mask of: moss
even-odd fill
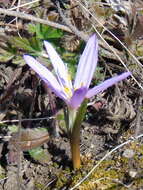
[[[1,180],[6,177],[4,168],[0,165],[0,180]]]
[[[132,142],[124,147],[118,151],[113,153],[111,159],[111,157],[106,160],[104,160],[94,172],[90,175],[88,179],[83,182],[77,189],[78,190],[94,190],[92,189],[101,190],[126,190],[128,189],[126,185],[129,179],[130,188],[132,189],[141,188],[143,183],[143,145],[139,143],[135,142]],[[62,189],[66,187],[67,189],[74,186],[76,184],[92,169],[97,162],[96,162],[90,158],[82,157],[82,162],[83,164],[80,170],[76,171],[71,171],[71,169],[69,168],[59,170],[54,178],[57,179],[52,185],[52,189]],[[123,152],[127,149],[131,149],[135,153],[132,158],[128,158],[123,156]],[[137,175],[134,177],[130,176],[130,170],[133,169],[137,171]],[[36,184],[36,189],[40,190],[46,186],[41,184]],[[51,190],[49,185],[48,189],[46,190]]]
[[[35,186],[35,190],[41,190],[45,188],[45,186],[45,185],[40,183],[36,183]],[[46,190],[47,189],[45,189],[45,190]]]
[[[142,172],[143,164],[143,146],[136,142],[134,142],[129,145],[127,145],[124,149],[128,148],[132,149],[135,153],[135,155],[131,158],[127,158],[122,156],[121,153],[114,153],[115,155],[114,160],[106,160],[101,163],[101,164],[95,171],[84,183],[79,186],[79,190],[86,190],[86,189],[90,190],[94,189],[101,190],[108,190],[117,189],[124,190],[128,189],[124,183],[125,183],[127,176],[129,176],[129,177],[131,185],[132,190],[134,188],[141,188],[143,183],[143,170]],[[129,175],[130,167],[132,167],[132,169],[138,169],[137,171],[137,175],[141,176],[139,177],[134,177],[134,178],[130,176]],[[75,180],[74,183],[75,185],[78,181],[75,184]]]
[[[70,181],[69,176],[70,178],[70,172],[67,168],[66,170],[62,170],[62,171],[58,173],[56,177],[57,177],[57,181],[55,187],[59,189],[67,185],[68,185],[68,181]]]

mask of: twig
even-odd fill
[[[7,179],[8,179],[8,177],[4,177],[6,178],[0,179],[0,182],[2,182]]]
[[[25,13],[18,12],[5,9],[1,8],[0,9],[0,14],[4,14],[6,15],[13,16],[23,19],[32,21],[47,25],[48,25],[55,28],[63,30],[68,32],[73,33],[69,27],[56,23],[52,22],[48,20],[41,19]]]
[[[129,54],[136,62],[137,63],[142,67],[143,67],[142,63],[137,59],[135,55],[131,53],[131,52],[123,43],[123,41],[122,43],[120,39],[119,41],[119,38],[115,36],[112,32],[99,21],[99,19],[94,16],[83,4],[84,3],[82,3],[78,0],[75,1],[78,2],[81,7],[88,12],[91,17],[101,26],[102,26],[103,29],[109,33],[112,37],[118,41],[121,45]]]
[[[8,135],[10,136],[0,136],[0,139],[5,139],[9,140],[12,136]]]
[[[54,179],[48,183],[43,189],[43,190],[47,189],[47,187],[53,183],[53,182],[57,180],[55,179]]]
[[[54,116],[50,117],[38,118],[29,118],[21,119],[21,121],[32,121],[45,120],[49,120],[55,118]],[[8,120],[0,121],[0,124],[9,123],[14,123],[19,122],[19,119],[14,119],[16,120]]]
[[[36,78],[34,78],[32,86],[33,87],[32,96],[33,96],[30,108],[29,114],[29,118],[31,118],[33,114],[35,102],[36,96],[37,88],[39,84],[39,80]],[[30,124],[29,122],[28,125]],[[30,122],[31,122],[31,121],[30,120]]]
[[[130,51],[116,36],[101,23],[100,23],[96,17],[80,2],[77,0],[76,0],[83,9],[87,11],[98,24],[100,24],[100,26],[102,26],[105,31],[106,31],[114,37],[114,39],[116,39],[124,48],[131,56],[136,62],[137,63],[141,66],[143,67],[143,66],[140,62]],[[115,52],[115,50],[111,47],[110,46],[104,39],[101,35],[97,30],[93,24],[93,27],[99,36],[104,42],[111,50],[114,54],[119,60],[126,69],[128,72],[129,70],[126,65],[122,60],[119,55]],[[143,86],[139,83],[133,75],[130,76],[133,78],[133,79],[142,90],[143,90]]]
[[[74,34],[78,36],[78,37],[86,42],[88,39],[89,38],[88,35],[84,34],[84,32],[79,31],[75,26],[71,24],[70,20],[67,18],[66,18],[61,9],[60,6],[59,2],[55,3],[57,4],[58,11],[60,15],[65,23],[71,30]]]
[[[52,92],[49,88],[45,87],[49,98],[50,110],[51,108],[52,115],[56,115],[57,111],[56,102],[55,104],[56,99],[55,96],[53,96]],[[51,130],[51,135],[53,135],[53,137],[59,137],[59,131],[58,120],[54,118],[54,119],[51,120],[51,125],[49,127],[50,131],[49,129],[49,133]]]
[[[22,38],[19,31],[18,18],[16,16],[16,24],[18,35],[21,39],[22,39]],[[19,7],[21,3],[21,0],[18,0],[18,6],[16,10],[18,13],[19,11]]]
[[[95,181],[93,182],[96,183],[99,181],[104,180],[106,179],[114,182],[120,184],[125,187],[129,189],[130,187],[125,184],[121,181],[117,179],[113,179],[108,177],[103,177],[99,179],[98,179]]]
[[[70,188],[70,190],[73,190],[83,183],[95,170],[95,168],[96,170],[98,166],[108,157],[114,152],[119,149],[125,145],[126,145],[142,137],[143,137],[143,134],[140,135],[135,138],[130,139],[127,141],[119,145],[114,148],[103,157],[90,171],[82,180],[77,183],[74,187]]]
[[[118,54],[116,52],[106,41],[105,39],[104,41],[104,39],[101,35],[97,30],[93,24],[93,28],[94,28],[96,32],[103,41],[114,54],[122,64],[128,72],[130,71],[126,65],[122,60]],[[132,79],[134,80],[141,89],[142,90],[143,90],[143,86],[139,83],[133,75],[132,73],[131,75]]]
[[[13,10],[19,8],[33,4],[41,0],[34,0],[34,1],[22,4],[15,7],[9,8],[9,10]]]
[[[141,125],[140,127],[141,119],[141,115],[142,111],[141,113],[142,102],[143,98],[141,94],[138,99],[137,107],[138,105],[137,109],[136,122],[135,136],[135,138],[138,134],[139,136]]]
[[[21,167],[21,150],[20,146],[21,136],[21,115],[18,111],[19,122],[18,133],[18,137],[17,142],[18,140],[17,146],[18,144],[17,149],[17,159],[18,157],[17,162],[17,186],[18,190],[21,190],[21,177],[20,173]]]

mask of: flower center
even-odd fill
[[[72,94],[72,90],[70,88],[66,87],[64,87],[64,91],[68,97],[69,98],[71,98]]]

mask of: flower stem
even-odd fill
[[[70,141],[71,153],[73,165],[74,170],[75,169],[79,169],[81,164],[80,159],[80,127],[76,127],[78,128],[75,128],[75,131],[74,129],[70,137]]]
[[[82,104],[78,110],[76,114],[76,118],[75,119],[72,127],[69,134],[70,142],[71,151],[73,166],[74,169],[79,169],[81,164],[80,159],[80,130],[81,124],[83,120],[84,116],[86,112],[87,104],[87,100],[85,100]],[[72,109],[71,111],[73,111]],[[70,117],[69,119],[71,119]]]

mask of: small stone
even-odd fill
[[[92,149],[96,146],[94,144],[91,144],[90,148]]]
[[[123,153],[123,156],[127,158],[132,158],[134,156],[135,152],[134,151],[130,149],[126,149]]]
[[[91,158],[92,156],[91,152],[88,152],[86,155],[87,158]]]
[[[137,174],[137,171],[135,170],[130,170],[129,173],[130,177],[134,178]]]

